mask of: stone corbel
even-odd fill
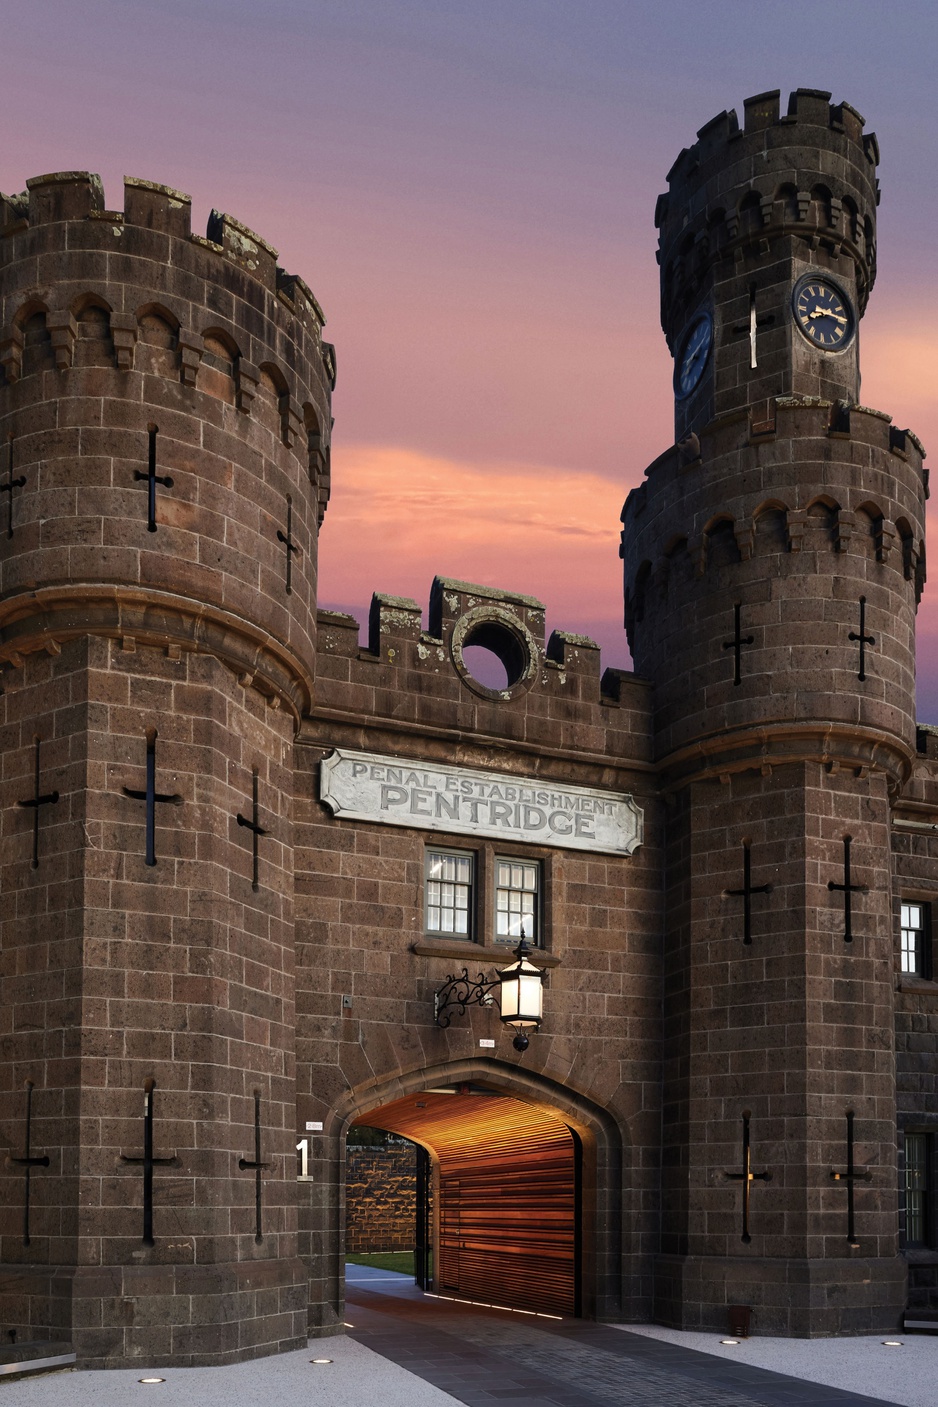
[[[308,471],[311,484],[317,485],[325,469],[326,463],[325,456],[323,452],[321,435],[317,433],[311,433],[308,437]]]
[[[237,404],[239,409],[246,414],[250,414],[260,379],[260,371],[256,366],[242,357],[238,362],[237,389]]]
[[[842,230],[842,221],[843,207],[842,200],[837,197],[832,197],[830,201],[830,227],[839,232]]]
[[[889,563],[896,541],[896,532],[894,526],[884,518],[880,524],[875,536],[876,554],[877,560],[884,563]]]
[[[789,511],[787,519],[787,527],[790,552],[795,553],[801,550],[804,536],[807,528],[807,511],[802,509]]]
[[[734,526],[734,534],[741,560],[746,561],[750,560],[753,554],[755,534],[753,524],[739,524]]]
[[[317,505],[318,525],[322,526],[331,493],[331,464],[329,447],[326,447],[325,451],[320,453],[321,467],[318,474],[317,483]]]
[[[289,396],[286,408],[286,412],[283,416],[283,425],[282,430],[284,442],[288,448],[292,448],[300,441],[305,434],[305,427],[302,413],[296,404],[293,396]]]
[[[56,369],[62,371],[70,368],[72,364],[74,344],[77,337],[77,321],[69,311],[53,311],[47,315],[46,324],[55,356]]]
[[[841,509],[838,513],[835,540],[835,550],[840,553],[846,552],[849,548],[850,539],[854,531],[856,524],[855,514],[848,510]]]
[[[180,351],[180,367],[182,384],[189,386],[195,386],[198,372],[204,350],[204,343],[201,335],[189,329],[180,328],[178,336],[178,343]]]
[[[22,326],[15,324],[9,329],[9,334],[0,341],[0,364],[4,369],[7,381],[11,384],[17,381],[21,377],[24,340]]]
[[[796,196],[798,211],[798,220],[802,222],[806,221],[811,202],[811,196],[809,191],[798,191]]]
[[[136,318],[132,314],[112,313],[110,317],[110,329],[118,370],[132,370],[138,326]]]
[[[774,199],[770,196],[765,196],[760,199],[760,212],[763,226],[769,226],[772,222],[774,207]]]

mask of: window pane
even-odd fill
[[[495,937],[504,940],[519,940],[523,931],[527,940],[533,944],[539,943],[539,909],[540,865],[499,859],[496,864]]]
[[[474,856],[428,851],[426,857],[426,931],[450,935],[467,936],[471,934],[471,902]]]
[[[906,1189],[906,1240],[912,1244],[923,1244],[926,1239],[927,1159],[927,1134],[908,1134],[905,1139]]]
[[[924,975],[924,954],[925,934],[924,930],[925,906],[920,904],[902,904],[901,909],[900,961],[901,972],[916,975]]]

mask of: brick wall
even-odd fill
[[[416,1204],[416,1148],[410,1144],[405,1147],[369,1148],[349,1147],[346,1177],[346,1250],[348,1254],[386,1251],[408,1251],[414,1248]]]

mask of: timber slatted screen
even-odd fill
[[[576,1170],[574,1140],[567,1126],[547,1112],[514,1099],[475,1093],[444,1096],[429,1094],[401,1101],[363,1118],[431,1146],[440,1160],[440,1217],[436,1289],[489,1303],[564,1315],[576,1313]]]

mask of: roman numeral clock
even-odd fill
[[[792,307],[796,325],[813,346],[829,351],[844,351],[852,342],[856,328],[856,319],[850,297],[827,275],[809,273],[802,276],[795,286],[792,297]]]

